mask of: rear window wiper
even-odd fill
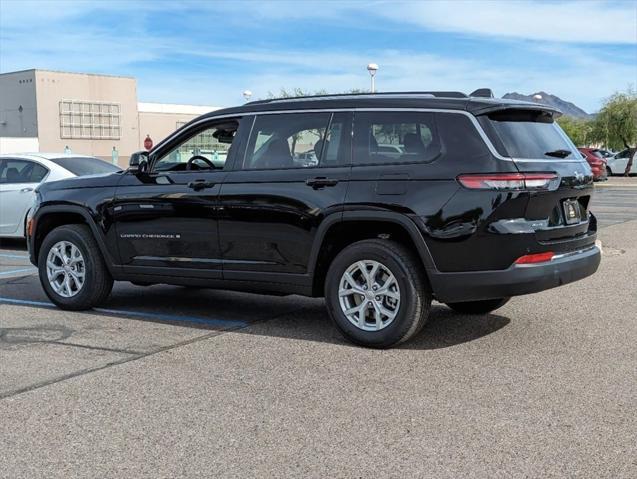
[[[569,150],[563,149],[559,149],[543,153],[547,156],[550,156],[560,158],[565,158],[571,155],[573,153]]]

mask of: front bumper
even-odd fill
[[[545,263],[522,265],[515,264],[505,270],[489,271],[455,272],[446,273],[429,271],[430,282],[436,299],[441,302],[458,302],[500,298],[533,293],[556,287],[582,279],[594,273],[600,264],[601,252],[597,245],[581,250],[562,254]]]

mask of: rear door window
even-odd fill
[[[330,137],[340,137],[341,131],[336,124],[325,137],[332,114],[328,112],[312,113],[271,114],[256,116],[243,165],[243,169],[273,169],[317,167],[321,163],[323,151],[326,151],[325,161],[334,162],[338,160],[337,141],[333,141]],[[329,146],[325,150],[324,145]]]
[[[581,155],[577,149],[548,112],[533,110],[519,110],[511,109],[480,116],[479,120],[495,147],[502,156],[524,159],[580,159]]]
[[[425,112],[398,112],[356,112],[354,123],[354,164],[379,164],[429,162],[434,160],[440,155],[441,147],[435,124],[434,114]]]

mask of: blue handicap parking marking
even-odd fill
[[[8,275],[26,272],[35,272],[38,270],[37,269],[33,267],[28,267],[30,268],[23,268],[12,270],[4,271],[0,272],[0,276],[3,275]]]
[[[5,253],[0,253],[0,257],[8,258],[21,259],[27,259],[29,258],[28,255],[11,254]]]

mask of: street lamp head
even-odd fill
[[[243,93],[243,96],[247,102],[251,97],[252,95],[252,92],[249,90],[245,90]]]
[[[367,69],[371,76],[374,76],[379,68],[377,63],[370,63],[369,65],[368,63]]]
[[[535,94],[533,97],[533,99],[538,100],[542,100],[543,96],[539,94]]]

